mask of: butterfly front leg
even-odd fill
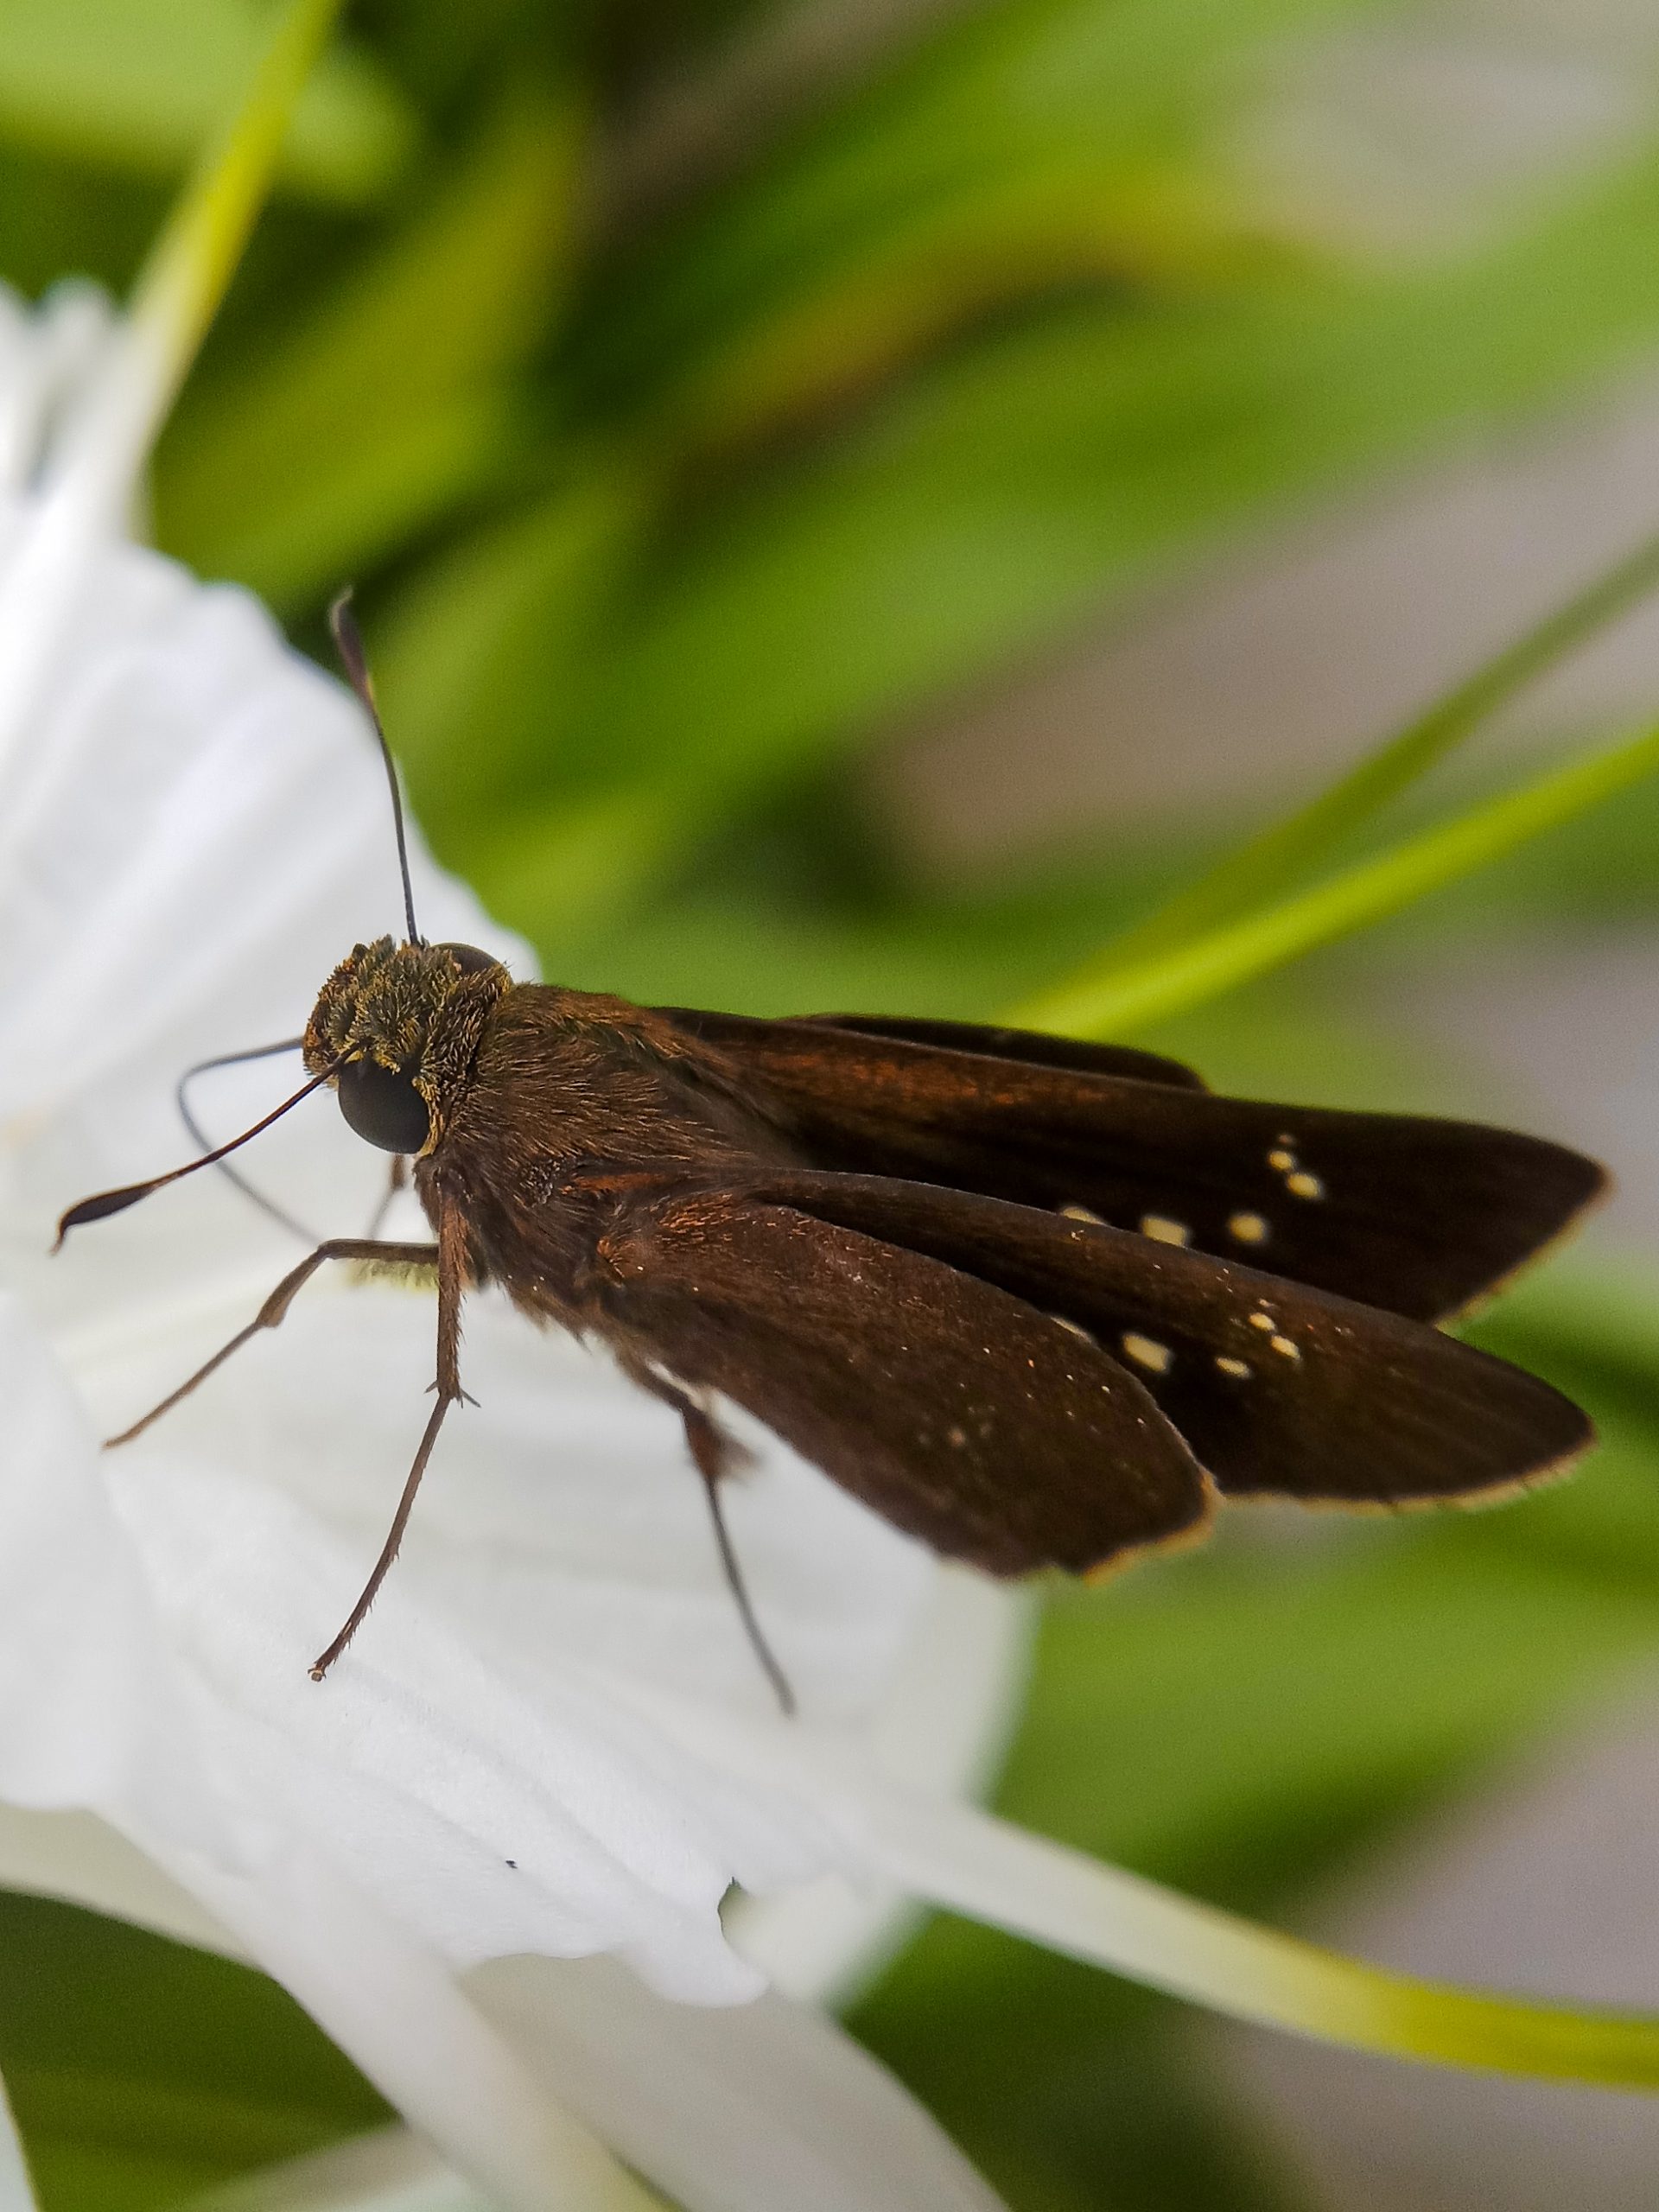
[[[394,1269],[429,1268],[439,1263],[440,1253],[438,1245],[390,1242],[373,1238],[334,1238],[321,1243],[278,1283],[253,1319],[187,1379],[125,1430],[105,1440],[106,1450],[130,1442],[191,1394],[256,1336],[283,1323],[298,1292],[322,1266],[330,1262],[346,1261]]]
[[[467,1274],[466,1218],[454,1200],[441,1194],[437,1201],[437,1242],[438,1311],[435,1402],[399,1499],[386,1540],[363,1589],[341,1629],[308,1669],[311,1679],[320,1682],[344,1651],[363,1622],[397,1557],[419,1488],[448,1409],[464,1396],[459,1376],[460,1315]]]

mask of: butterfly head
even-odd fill
[[[502,964],[478,948],[459,944],[397,943],[389,937],[354,947],[324,983],[305,1032],[302,1054],[312,1074],[329,1076],[349,1126],[367,1141],[390,1152],[416,1156],[430,1150],[442,1133],[488,1012],[512,982]]]

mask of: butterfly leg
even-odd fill
[[[447,1204],[441,1207],[436,1257],[438,1274],[438,1312],[435,1402],[404,1487],[388,1535],[364,1587],[341,1629],[308,1669],[312,1680],[320,1682],[349,1643],[365,1617],[397,1555],[417,1492],[448,1411],[464,1396],[459,1376],[460,1313],[465,1282],[465,1221],[456,1207]]]
[[[785,1717],[793,1717],[798,1707],[791,1686],[760,1627],[724,1516],[720,1485],[745,1456],[743,1449],[686,1392],[644,1363],[624,1363],[629,1376],[680,1414],[689,1453],[703,1484],[721,1567],[748,1641]]]
[[[253,1319],[188,1378],[127,1429],[106,1440],[106,1450],[130,1442],[188,1395],[260,1332],[280,1325],[299,1290],[322,1265],[332,1261],[353,1261],[397,1268],[431,1268],[439,1262],[437,1245],[395,1243],[360,1238],[340,1238],[325,1241],[278,1283]]]
[[[372,1217],[366,1233],[369,1238],[377,1238],[395,1201],[408,1185],[410,1180],[410,1162],[406,1155],[394,1154],[391,1159],[388,1182]]]

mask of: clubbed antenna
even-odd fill
[[[96,1194],[71,1207],[60,1219],[54,1250],[61,1246],[70,1230],[122,1211],[157,1190],[204,1167],[216,1165],[262,1132],[336,1075],[342,1063],[336,1060],[307,1082],[298,1091],[240,1135],[178,1169],[137,1184]]]
[[[348,588],[335,600],[329,610],[329,625],[349,683],[369,715],[379,743],[390,788],[405,911],[407,938],[411,944],[423,943],[416,925],[408,857],[404,812],[397,769],[380,718],[359,627],[350,609],[351,593]]]

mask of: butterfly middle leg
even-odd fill
[[[437,1264],[438,1306],[435,1401],[398,1501],[386,1539],[366,1581],[342,1627],[308,1670],[313,1681],[321,1681],[350,1643],[367,1613],[397,1555],[415,1501],[445,1419],[451,1407],[467,1396],[460,1382],[459,1359],[461,1306],[467,1276],[465,1221],[453,1200],[441,1200],[438,1211],[438,1240],[431,1253]]]

